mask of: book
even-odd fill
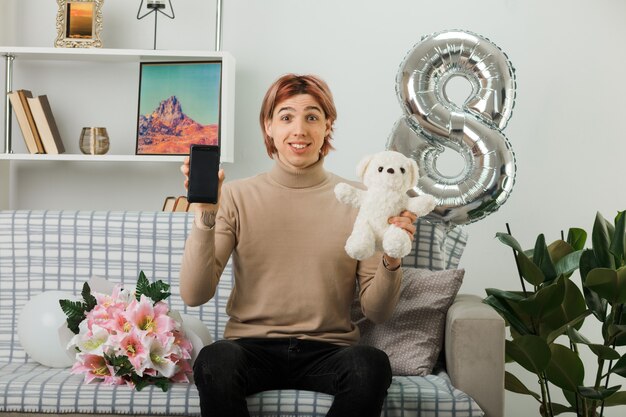
[[[180,196],[176,198],[176,199],[173,211],[178,212],[184,212],[188,211],[189,205],[189,204],[186,197],[184,196]]]
[[[60,154],[65,152],[64,146],[60,136],[48,99],[46,95],[41,95],[37,97],[28,97],[27,100],[29,106],[39,134],[45,153],[52,154]]]
[[[172,212],[175,206],[176,201],[176,197],[172,196],[168,196],[167,198],[166,196],[163,206],[162,211],[167,212]]]
[[[28,98],[33,96],[29,90],[18,90],[9,93],[9,98],[24,139],[28,150],[31,153],[44,153],[44,149],[34,120],[28,103]]]

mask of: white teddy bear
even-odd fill
[[[409,197],[406,192],[416,186],[418,178],[418,167],[415,161],[396,151],[384,151],[364,158],[357,166],[357,174],[368,190],[362,190],[345,183],[336,184],[334,191],[337,199],[356,208],[360,208],[352,232],[345,245],[345,250],[350,257],[359,260],[371,257],[375,251],[383,250],[387,255],[396,258],[402,258],[410,253],[412,245],[410,237],[403,229],[388,223],[389,217],[398,216],[403,210],[409,210],[421,217],[431,212],[435,207],[435,198],[429,194],[416,197]]]

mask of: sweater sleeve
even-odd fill
[[[188,306],[197,306],[205,303],[211,299],[214,295],[222,273],[236,244],[237,228],[237,217],[235,205],[228,187],[224,186],[221,193],[220,206],[217,213],[215,226],[210,229],[200,228],[194,222],[190,233],[186,241],[180,269],[180,289],[181,297]]]
[[[394,271],[390,271],[385,268],[382,262],[382,253],[379,252],[370,258],[362,261],[358,263],[357,270],[360,291],[359,294],[362,311],[365,316],[371,321],[377,324],[383,322],[389,318],[395,309],[400,293],[400,288],[402,276],[402,269],[401,267]]]

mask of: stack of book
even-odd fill
[[[60,154],[65,152],[63,144],[48,100],[46,94],[34,98],[30,91],[26,90],[16,90],[8,93],[13,111],[20,127],[27,148],[30,153],[39,154],[45,153],[50,154]]]
[[[165,197],[165,200],[163,206],[162,211],[171,212],[187,212],[192,210],[193,203],[188,203],[186,196],[180,196],[176,197],[172,196]]]

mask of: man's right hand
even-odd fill
[[[218,172],[218,201],[216,204],[192,203],[191,206],[195,213],[195,220],[197,225],[201,225],[211,227],[210,221],[214,221],[219,205],[221,194],[221,189],[225,176],[224,170],[220,169]],[[186,156],[180,169],[185,178],[184,185],[185,190],[188,190],[189,182],[190,158]]]

